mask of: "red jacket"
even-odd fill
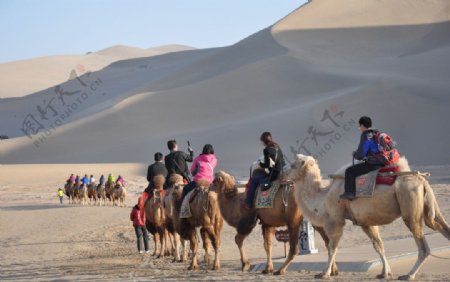
[[[132,210],[130,216],[130,220],[133,221],[133,226],[145,226],[145,222],[146,220],[145,216],[145,212],[140,210],[135,206]]]

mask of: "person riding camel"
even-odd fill
[[[141,200],[139,204],[140,207],[143,208],[145,202],[148,197],[151,196],[154,188],[154,185],[153,180],[156,175],[163,175],[165,179],[166,178],[168,177],[168,172],[166,167],[162,160],[163,158],[163,154],[159,152],[158,152],[154,154],[154,160],[155,162],[148,167],[147,174],[147,180],[149,184],[142,194],[141,196]]]
[[[120,185],[123,189],[125,186],[125,181],[123,177],[119,175],[116,181],[116,184],[120,184]]]
[[[90,175],[90,180],[89,178],[90,184],[93,184],[97,181],[96,180],[93,175]]]
[[[348,167],[345,172],[345,192],[339,196],[342,199],[354,200],[356,193],[356,184],[355,182],[357,177],[379,169],[386,165],[377,156],[380,154],[379,147],[375,139],[376,129],[372,128],[372,122],[371,118],[367,116],[364,116],[359,119],[359,129],[361,132],[360,142],[357,150],[352,153],[354,158],[364,162]]]
[[[113,185],[116,181],[115,176],[113,174],[109,174],[108,176],[108,180],[107,182],[111,184],[109,185]]]
[[[75,178],[74,174],[71,174],[69,178],[68,178],[66,182],[69,184],[71,183],[75,183]]]
[[[105,178],[103,174],[102,174],[99,180],[99,185],[102,186],[103,186],[104,182],[105,182]]]
[[[256,192],[257,187],[262,184],[267,184],[271,182],[276,181],[279,177],[285,165],[284,155],[279,145],[274,141],[270,132],[265,132],[261,135],[260,140],[265,148],[263,149],[264,157],[264,162],[260,162],[260,166],[266,169],[265,174],[260,176],[252,177],[247,193],[245,201],[245,208],[250,209],[253,207],[253,203]]]
[[[166,143],[170,152],[169,154],[165,156],[165,165],[168,172],[168,177],[172,174],[178,174],[183,176],[185,183],[189,183],[191,179],[188,167],[187,162],[192,162],[194,153],[190,145],[188,148],[189,154],[178,150],[178,146],[175,140],[170,140]]]
[[[78,184],[80,182],[80,178],[79,175],[76,175],[75,180],[75,184]]]
[[[86,173],[85,175],[81,180],[81,187],[85,186],[86,187],[90,184],[89,179]]]
[[[214,169],[217,164],[217,159],[214,154],[214,150],[212,144],[206,144],[203,148],[202,153],[194,159],[191,168],[191,172],[194,177],[192,181],[184,187],[182,193],[181,202],[189,192],[196,188],[198,182],[202,179],[212,183],[214,179]]]

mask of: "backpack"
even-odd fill
[[[397,162],[400,157],[400,155],[397,150],[396,147],[396,142],[387,134],[383,132],[378,131],[374,131],[374,140],[375,142],[378,146],[379,152],[375,157],[377,160],[386,165],[390,165],[396,162]]]

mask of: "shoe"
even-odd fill
[[[145,253],[147,254],[151,252],[149,251],[148,249]]]
[[[143,251],[139,251],[139,254],[143,254]]]
[[[351,200],[355,199],[355,194],[345,192],[345,193],[339,196],[341,198],[339,199],[344,199]]]

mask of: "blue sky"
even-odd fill
[[[149,0],[38,0],[0,0],[0,63],[43,56],[66,54],[83,54],[90,51],[95,51],[118,44],[147,48],[168,44],[181,44],[201,48],[224,46],[232,44],[272,24],[303,4],[305,0]]]

